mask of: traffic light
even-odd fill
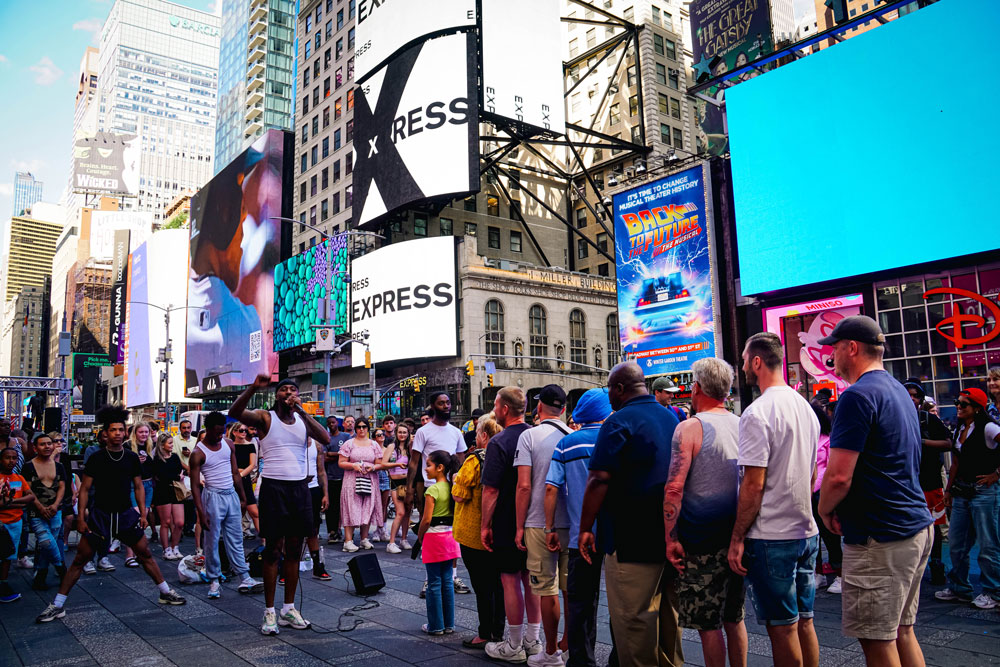
[[[474,374],[474,361],[470,359],[466,364],[466,372],[467,376],[472,377]]]
[[[487,377],[488,386],[493,387],[494,385],[494,374],[488,374]]]
[[[367,369],[371,369],[371,354],[370,349],[366,349],[365,352],[365,368]]]

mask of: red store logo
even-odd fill
[[[953,303],[953,315],[942,320],[935,327],[939,334],[950,341],[960,350],[963,346],[984,344],[1000,335],[1000,307],[993,301],[983,296],[965,289],[953,287],[932,288],[923,294],[924,300],[936,294],[951,294],[978,302],[993,314],[993,327],[981,336],[973,338],[965,338],[962,328],[969,325],[985,329],[987,322],[982,316],[972,313],[954,312],[958,310],[958,305]],[[951,327],[950,333],[945,331],[945,327]]]

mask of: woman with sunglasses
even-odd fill
[[[235,455],[246,499],[246,512],[252,521],[255,533],[259,534],[259,515],[257,502],[253,487],[257,470],[257,457],[256,448],[253,442],[249,441],[248,427],[236,421],[231,427],[229,433],[229,438],[235,447]]]
[[[339,465],[345,472],[341,493],[341,520],[345,529],[343,552],[355,552],[360,549],[353,541],[353,533],[355,526],[360,528],[360,548],[370,550],[374,547],[368,538],[370,525],[383,525],[384,521],[382,513],[377,471],[382,470],[382,460],[383,452],[381,446],[369,437],[370,423],[363,417],[356,420],[354,426],[354,438],[342,444],[339,453]]]
[[[395,510],[395,514],[388,539],[387,552],[391,554],[398,554],[404,549],[410,549],[411,545],[407,540],[409,529],[409,519],[412,508],[407,506],[405,502],[407,470],[412,442],[412,432],[403,422],[395,427],[395,438],[385,449],[383,464],[389,471],[391,489],[390,494]],[[397,533],[401,533],[402,543],[402,548],[396,544]]]
[[[1000,599],[1000,531],[998,524],[1000,513],[1000,426],[990,418],[987,411],[988,399],[984,391],[976,388],[962,390],[956,402],[958,422],[953,438],[953,454],[948,486],[945,491],[945,504],[952,507],[949,542],[952,567],[948,575],[949,587],[934,593],[937,600],[971,602],[980,609],[994,609]],[[973,600],[974,591],[969,581],[970,552],[977,542],[980,548],[978,559],[982,592]]]

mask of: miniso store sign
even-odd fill
[[[175,28],[182,28],[192,30],[210,36],[217,36],[220,32],[218,28],[205,24],[173,15],[169,16],[170,25]]]

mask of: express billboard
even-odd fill
[[[367,343],[373,363],[388,362],[409,359],[453,356],[457,354],[456,287],[456,254],[454,238],[449,236],[422,239],[392,244],[353,260],[351,270],[351,300],[352,338]],[[363,365],[365,360],[365,344],[352,344],[352,358],[354,367]]]
[[[339,235],[290,258],[276,267],[274,273],[274,324],[273,345],[276,352],[314,343],[317,326],[333,326],[335,334],[344,334],[349,330],[348,295],[349,281],[348,268],[347,235]],[[332,300],[328,307],[327,297],[328,285]]]
[[[690,7],[690,19],[693,58],[696,81],[719,76],[773,52],[774,48],[769,0],[695,0]],[[713,155],[723,155],[729,147],[725,110],[725,92],[716,86],[705,91],[705,95],[715,98],[719,104],[713,104],[699,98],[696,102],[698,129],[695,137],[699,153],[707,152]],[[756,71],[746,76],[757,76]]]
[[[482,50],[483,84],[482,109],[488,112],[560,134],[565,133],[565,108],[562,48],[563,39],[558,0],[482,0]]]
[[[476,0],[411,0],[390,3],[383,0],[359,0],[357,4],[356,46],[355,53],[355,79],[361,81],[402,48],[417,40],[446,30],[474,26],[476,22]]]
[[[219,376],[219,388],[249,384],[259,373],[271,373],[278,365],[272,342],[274,270],[281,258],[281,224],[285,162],[283,132],[271,129],[230,163],[192,198],[191,204],[185,386],[189,395],[200,391],[203,377]]]
[[[714,283],[711,253],[711,226],[706,167],[698,166],[613,196],[620,335],[623,353],[640,364],[647,375],[688,371],[695,360],[715,356],[716,345]]]
[[[73,189],[78,192],[115,194],[120,195],[136,195],[138,190],[141,153],[140,139],[135,135],[128,135],[102,131],[91,133],[79,135],[74,143]]]
[[[479,162],[476,39],[472,33],[459,33],[428,40],[405,49],[356,89],[355,108],[353,219],[358,227],[371,226],[385,216],[408,205],[437,196],[457,196],[479,190]]]

